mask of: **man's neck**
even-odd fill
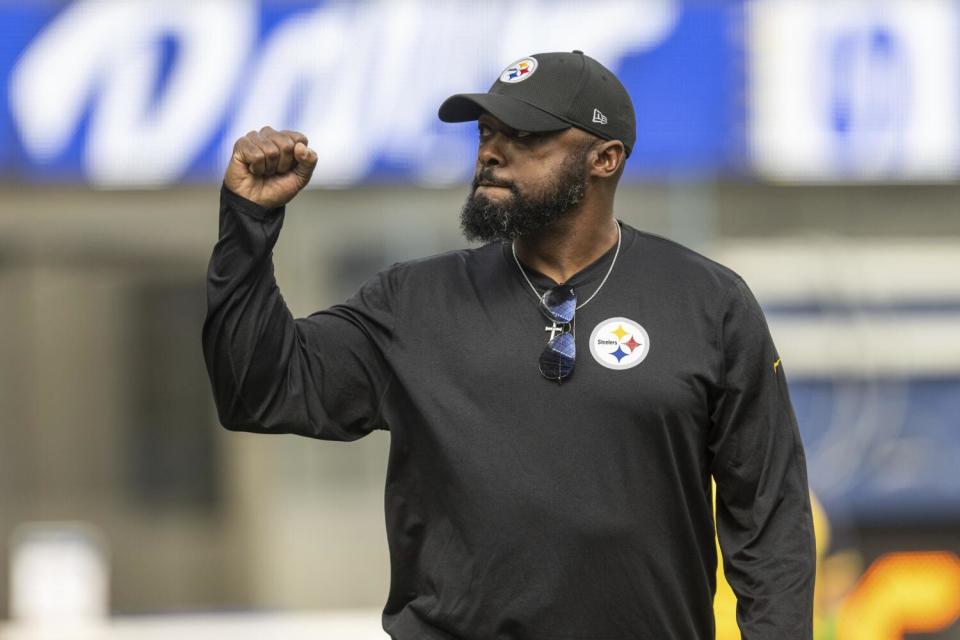
[[[617,224],[612,215],[612,209],[607,211],[590,215],[585,211],[580,212],[547,231],[534,237],[517,239],[515,245],[517,255],[525,264],[549,277],[557,283],[564,283],[581,270],[595,261],[615,245],[618,238]]]

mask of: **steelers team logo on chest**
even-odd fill
[[[649,336],[643,327],[634,321],[624,317],[614,317],[602,321],[592,331],[589,344],[592,356],[601,365],[612,370],[622,370],[631,368],[641,363],[646,357],[649,352],[650,344]]]

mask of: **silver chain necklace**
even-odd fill
[[[592,300],[603,286],[610,275],[615,264],[621,247],[622,233],[619,222],[617,222],[618,238],[617,247],[609,268],[607,272],[597,288],[589,298],[574,308],[578,310],[584,306]],[[535,295],[541,302],[546,292],[541,294],[533,284],[526,274],[517,257],[514,240],[511,244],[512,254],[516,264],[521,273]]]

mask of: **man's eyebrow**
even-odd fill
[[[517,129],[515,129],[502,122],[496,122],[491,119],[487,119],[486,121],[480,121],[478,118],[478,125],[485,125],[502,132],[511,137],[519,137],[519,134],[524,134],[524,136],[529,136],[538,135],[533,132]]]
[[[512,138],[533,139],[537,139],[546,138],[551,135],[560,133],[560,131],[541,131],[537,132],[520,129],[515,129],[506,124],[486,114],[483,114],[477,118],[477,126],[487,126],[495,130],[499,131]]]
[[[484,124],[493,128],[500,129],[504,129],[508,130],[510,129],[506,124],[499,121],[489,116],[481,115],[477,120],[478,124]]]

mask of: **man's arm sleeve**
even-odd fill
[[[813,598],[815,575],[815,542],[805,456],[781,363],[759,305],[745,283],[739,278],[726,294],[717,339],[722,361],[720,394],[713,410],[709,444],[711,471],[717,482],[716,526],[727,579],[737,596],[737,621],[744,640],[810,640],[812,636]]]
[[[291,433],[328,440],[355,440],[378,428],[388,428],[380,417],[380,405],[390,378],[384,355],[390,344],[395,315],[392,303],[394,290],[393,270],[385,270],[369,280],[349,301],[305,318],[293,319],[275,281],[272,251],[283,225],[284,209],[267,210],[223,187],[220,195],[219,238],[209,263],[207,278],[207,311],[202,333],[203,351],[220,423],[228,429],[264,433]]]

